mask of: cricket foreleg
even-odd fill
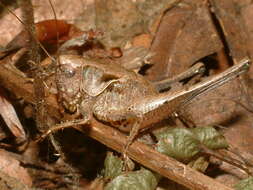
[[[38,141],[42,141],[43,140],[48,136],[51,134],[63,129],[73,127],[71,126],[77,125],[81,125],[88,124],[90,120],[87,118],[83,119],[75,120],[65,122],[58,124],[57,124],[53,126],[42,135],[41,136],[38,140]]]

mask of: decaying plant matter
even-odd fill
[[[100,23],[102,20],[108,17],[101,9],[102,5],[106,4],[105,10],[114,5],[97,0],[95,3],[98,16],[101,20],[96,23],[102,29],[82,31],[62,20],[48,20],[36,24],[37,36],[26,26],[26,34],[22,33],[9,44],[6,49],[1,52],[0,79],[1,85],[11,93],[36,106],[37,130],[35,137],[41,141],[49,136],[52,145],[63,158],[64,162],[68,159],[67,153],[60,141],[67,141],[58,134],[61,129],[74,128],[118,152],[123,154],[129,169],[133,169],[128,161],[126,155],[143,166],[148,168],[170,179],[191,189],[213,189],[214,185],[218,189],[231,189],[214,180],[167,156],[160,154],[154,149],[156,141],[152,138],[148,141],[144,138],[149,138],[148,133],[158,126],[163,129],[169,123],[165,120],[172,116],[181,118],[179,125],[188,125],[187,120],[183,120],[180,116],[184,106],[203,93],[218,87],[239,76],[243,89],[247,89],[247,78],[241,75],[249,70],[250,60],[245,49],[241,49],[230,40],[230,33],[225,37],[229,42],[228,47],[231,51],[235,65],[218,74],[206,77],[203,81],[202,77],[210,68],[206,68],[205,60],[198,61],[203,56],[214,52],[222,46],[214,28],[207,32],[213,33],[212,40],[219,42],[205,51],[196,53],[196,57],[189,59],[191,63],[198,62],[177,75],[170,76],[169,72],[165,71],[166,65],[176,60],[181,60],[175,54],[168,59],[160,59],[164,53],[158,51],[161,37],[165,32],[160,35],[166,18],[171,16],[169,14],[185,8],[189,10],[196,5],[196,14],[210,14],[207,4],[196,0],[191,2],[175,1],[155,7],[152,2],[136,3],[136,8],[131,2],[125,2],[121,5],[132,7],[132,17],[127,21],[120,17]],[[39,47],[45,42],[52,43],[57,42],[55,56],[51,56],[40,63],[38,56],[27,64],[28,70],[20,71],[14,66],[15,62],[10,59],[17,60],[29,51],[30,45],[18,44],[28,36]],[[222,153],[211,150],[203,143],[200,148],[202,151],[196,161],[202,160],[207,168],[207,159],[211,156],[222,160],[244,170],[247,174],[251,175],[251,168],[252,164],[240,157],[235,159],[230,155],[223,157]],[[150,49],[142,47],[129,47],[129,40],[141,32],[150,30],[153,36],[153,44]],[[226,51],[220,49],[217,58],[223,64],[228,63],[229,59],[224,62]],[[181,30],[188,24],[178,24],[179,32],[175,33],[176,39],[182,34]],[[209,2],[216,10],[220,10],[222,6],[216,1]],[[170,48],[169,54],[179,48],[177,44],[172,48],[162,43],[162,47]],[[121,24],[116,30],[111,26],[121,21],[130,25]],[[145,12],[145,6],[153,6],[154,11]],[[49,28],[47,37],[43,38],[44,27]],[[223,14],[218,14],[219,23],[228,22],[222,19]],[[88,187],[95,189],[99,187],[95,182]],[[147,145],[137,140],[140,136],[145,143],[151,143]],[[161,77],[156,74],[163,66]],[[128,34],[123,37],[118,33],[120,31]],[[244,39],[243,35],[239,35],[238,39]],[[18,52],[12,55],[18,48],[22,48]],[[235,53],[234,48],[237,48],[240,53]],[[159,128],[153,136],[158,136]],[[63,130],[63,134],[68,135],[68,131]],[[191,19],[184,17],[186,23]],[[146,67],[151,67],[150,70],[145,71]],[[38,54],[36,48],[31,48]],[[184,130],[189,134],[194,132]],[[204,46],[200,45],[198,51]],[[165,142],[169,140],[162,137]],[[34,27],[32,22],[28,24]],[[182,62],[188,62],[182,58]],[[148,76],[141,74],[146,72]],[[107,185],[105,189],[111,189]],[[191,56],[188,54],[181,57]],[[150,15],[150,20],[146,18]],[[139,43],[137,38],[135,43]],[[194,161],[190,164],[194,165]]]

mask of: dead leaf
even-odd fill
[[[253,13],[253,4],[249,4],[249,5],[242,8],[241,12],[244,23],[244,26],[246,30],[247,34],[247,41],[246,41],[249,54],[252,59],[253,55],[253,19],[252,21]],[[249,72],[250,78],[253,78],[253,67],[251,67]]]
[[[21,182],[30,187],[32,186],[32,180],[30,176],[26,170],[21,166],[20,167],[20,162],[17,160],[7,152],[3,150],[0,150],[0,171],[5,173],[10,176],[17,179]]]
[[[213,7],[215,14],[219,21],[226,39],[229,48],[229,52],[233,59],[235,63],[237,63],[244,58],[247,57],[246,34],[244,30],[243,31],[242,19],[239,11],[238,10],[239,7],[237,7],[234,0],[222,0],[224,1],[216,0],[211,0],[210,2]]]
[[[150,80],[161,80],[167,77],[172,77],[184,71],[192,65],[196,61],[221,49],[222,48],[222,44],[214,26],[207,5],[200,1],[195,0],[190,4],[182,4],[182,6],[174,8],[167,12],[162,19],[161,23],[151,47],[151,51],[154,55],[151,61],[155,65],[149,69],[147,73]]]
[[[25,140],[26,139],[26,135],[23,127],[19,120],[19,119],[13,106],[4,96],[3,94],[3,90],[1,89],[0,89],[0,105],[1,109],[0,110],[0,114],[4,120],[9,129],[14,136],[21,139]]]

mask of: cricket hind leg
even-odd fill
[[[131,144],[134,142],[138,135],[140,130],[140,127],[142,122],[142,118],[139,114],[139,116],[137,116],[133,125],[130,132],[128,137],[127,138],[126,143],[123,148],[122,154],[124,162],[123,165],[123,171],[127,171],[129,170],[128,163],[128,159],[129,159],[127,155],[128,150]]]
[[[179,110],[183,106],[187,105],[192,99],[208,91],[218,87],[229,81],[233,79],[239,75],[248,71],[250,64],[249,58],[245,58],[240,62],[221,73],[210,77],[196,84],[186,88],[173,92],[166,92],[155,95],[148,96],[144,98],[141,98],[136,104],[132,105],[132,109],[142,114],[143,120],[141,127],[142,130],[162,120],[168,118],[172,114]]]
[[[129,134],[122,148],[122,155],[124,162],[123,166],[123,170],[128,170],[127,164],[129,159],[127,155],[128,150],[131,145],[135,140],[137,137],[139,133],[142,121],[142,114],[134,111],[124,110],[117,110],[113,111],[108,111],[102,120],[102,118],[97,118],[97,119],[105,121],[111,125],[112,126],[119,129],[120,131],[125,132],[129,132]]]

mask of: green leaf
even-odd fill
[[[126,173],[116,177],[111,182],[106,185],[105,190],[154,190],[156,187],[158,183],[158,180],[154,174],[150,171],[145,169],[141,169],[141,170]]]
[[[195,138],[193,134],[190,130],[182,128],[173,128],[175,129],[170,129],[163,133],[158,136],[159,140],[157,146],[157,150],[162,153],[181,161],[188,161],[195,155],[200,151],[200,145],[199,141]]]
[[[253,177],[249,177],[249,178],[242,180],[237,184],[233,187],[237,190],[253,190]]]
[[[217,131],[217,130],[210,126],[207,126],[203,127],[199,127],[192,129],[192,131],[195,135],[195,136],[202,144],[211,149],[215,149],[226,148],[228,147],[228,144],[224,136]]]
[[[121,174],[122,172],[123,165],[123,161],[116,156],[114,156],[112,152],[108,152],[104,163],[105,168],[104,171],[104,177],[112,179],[113,178]]]

